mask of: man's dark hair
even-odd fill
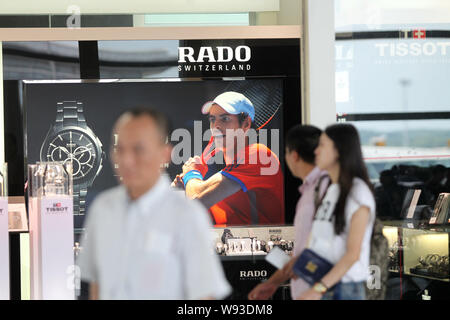
[[[137,107],[126,111],[122,113],[120,117],[127,115],[131,116],[132,118],[136,118],[144,116],[147,116],[153,119],[164,140],[164,144],[168,139],[169,135],[172,130],[172,128],[170,120],[164,113],[157,110],[146,107]]]
[[[309,125],[296,125],[289,130],[286,137],[286,146],[289,151],[296,151],[301,158],[307,163],[314,164],[315,160],[315,156],[314,152],[318,145],[320,136],[322,131],[316,127]]]

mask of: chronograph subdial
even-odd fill
[[[93,142],[87,135],[75,130],[67,130],[58,135],[49,143],[46,155],[48,161],[58,161],[66,163],[71,160],[73,167],[73,179],[76,180],[83,178],[89,175],[94,167],[97,155]]]
[[[50,157],[46,157],[51,161],[64,162],[70,157],[70,154],[65,147],[61,146],[57,147],[53,144],[51,144],[51,147],[54,147],[53,151],[51,153]]]
[[[85,165],[89,163],[91,160],[93,155],[91,154],[94,152],[93,148],[89,148],[85,146],[80,146],[76,148],[73,154],[73,156],[81,165]]]

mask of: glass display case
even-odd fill
[[[226,277],[233,289],[231,294],[226,300],[246,300],[249,292],[257,285],[261,282],[267,280],[277,269],[264,258],[274,247],[278,247],[283,250],[288,254],[292,254],[294,246],[294,226],[268,226],[246,227],[235,226],[237,227],[217,228],[211,229],[211,238],[215,246],[216,251],[220,258]],[[271,299],[278,300],[286,300],[290,299],[290,288],[288,282],[279,288]]]
[[[254,256],[258,255],[263,256],[270,252],[273,247],[277,246],[288,254],[292,254],[294,246],[294,226],[270,226],[242,227],[237,226],[227,228],[219,227],[212,229],[212,236],[216,251],[221,257],[228,256]]]
[[[419,230],[404,228],[403,231],[404,273],[408,275],[422,276],[449,282],[449,236],[450,228],[446,228],[427,230]]]
[[[30,299],[35,300],[50,300],[54,299],[63,300],[71,300],[75,299],[74,288],[74,271],[73,231],[74,227],[73,222],[73,165],[71,160],[66,162],[40,162],[28,165],[29,217],[30,251]]]
[[[385,226],[383,229],[383,233],[386,238],[387,238],[389,247],[389,262],[388,266],[390,272],[399,272],[399,265],[400,267],[399,258],[399,229],[396,227],[389,226]]]
[[[9,223],[8,206],[7,181],[7,163],[3,164],[0,164],[0,262],[0,300],[8,300],[10,297],[10,284],[9,278],[10,274],[9,261],[10,261],[9,256],[9,238],[8,227]]]
[[[389,266],[389,271],[396,273],[402,273],[403,275],[423,278],[447,282],[450,282],[449,267],[449,241],[450,227],[439,227],[441,228],[426,226],[411,228],[400,226],[390,226],[386,225],[382,231],[388,240],[390,249],[389,257],[390,261]]]

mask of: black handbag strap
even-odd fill
[[[327,175],[322,175],[316,184],[314,192],[314,203],[315,207],[314,218],[316,214],[318,210],[318,209],[326,195],[328,189],[331,184],[331,180],[329,176]],[[320,195],[320,188],[322,184],[325,179],[327,179],[327,185],[322,195]]]

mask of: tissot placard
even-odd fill
[[[65,195],[60,196],[40,197],[31,197],[30,210],[31,220],[30,218],[31,252],[31,266],[30,270],[31,282],[31,299],[58,299],[69,300],[74,299],[74,278],[71,273],[74,271],[73,232],[69,232],[73,229],[73,204],[72,197]]]

